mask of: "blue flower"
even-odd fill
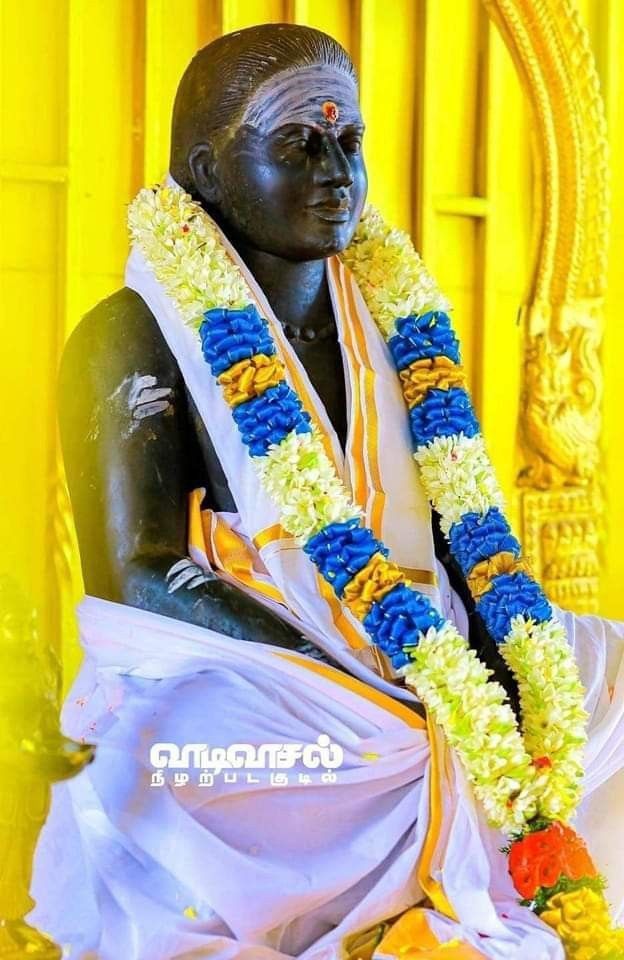
[[[406,648],[418,645],[420,631],[424,633],[432,626],[437,629],[443,625],[444,620],[425,596],[403,583],[399,583],[379,601],[374,603],[363,622],[364,626],[374,643],[391,658],[399,654],[406,654]]]
[[[473,512],[467,513],[450,528],[449,539],[452,554],[459,564],[466,577],[476,564],[502,551],[513,553],[515,557],[519,557],[521,550],[519,542],[513,535],[508,522],[503,513],[496,507],[492,507],[484,514]]]
[[[218,376],[239,361],[258,354],[272,356],[275,352],[275,347],[269,332],[268,323],[259,315],[255,305],[250,305],[242,309],[225,309],[217,308],[209,310],[204,313],[205,318],[199,329],[203,354],[206,361],[210,366],[213,375]]]
[[[443,355],[458,364],[460,356],[459,343],[452,328],[448,315],[442,312],[434,311],[418,316],[413,315],[398,320],[396,324],[397,333],[389,339],[388,344],[398,370],[404,369],[416,360]]]
[[[304,551],[309,555],[326,581],[332,585],[336,594],[341,597],[348,582],[364,567],[375,553],[380,552],[386,557],[389,551],[382,542],[376,539],[370,529],[361,526],[359,518],[353,518],[345,522],[331,523],[310,539],[304,547]]]
[[[534,579],[524,572],[508,573],[493,578],[491,587],[477,602],[477,610],[483,619],[490,634],[497,643],[502,642],[509,631],[512,618],[517,615],[521,615],[536,622],[544,622],[552,618],[552,609],[540,586]]]
[[[479,432],[479,425],[475,415],[469,395],[463,388],[455,387],[448,390],[433,388],[429,390],[421,403],[414,406],[409,412],[410,426],[415,447],[428,443],[437,437],[447,437],[462,433],[467,437],[472,437]]]
[[[409,654],[403,651],[398,652],[400,653],[393,654],[390,658],[392,665],[395,669],[399,669],[407,664],[412,660]]]
[[[241,404],[232,410],[233,417],[239,429],[243,443],[248,446],[252,456],[266,456],[270,444],[278,444],[293,430],[297,433],[311,432],[310,415],[304,410],[298,397],[284,380],[267,390],[263,394]]]

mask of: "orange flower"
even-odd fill
[[[553,854],[544,856],[539,863],[539,878],[538,882],[539,886],[547,888],[554,886],[558,881],[561,871],[561,866],[559,858]]]
[[[538,874],[538,868],[537,864],[523,862],[510,867],[510,872],[516,889],[522,898],[528,900],[532,899],[540,886]]]
[[[540,757],[534,758],[532,762],[537,769],[550,768],[552,767],[552,760],[547,756],[545,755]]]
[[[592,877],[596,877],[598,873],[589,853],[586,845],[582,838],[571,828],[561,824],[562,832],[565,840],[567,869],[567,875],[572,879],[578,879],[585,876]]]
[[[554,822],[545,829],[528,834],[512,845],[509,858],[509,871],[517,891],[525,899],[533,899],[540,887],[548,888],[555,885],[562,875],[572,880],[596,876],[597,872],[583,841],[573,829],[559,822]]]

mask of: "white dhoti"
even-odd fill
[[[520,906],[506,870],[502,836],[485,826],[459,768],[435,734],[434,773],[427,729],[416,713],[372,687],[317,661],[273,647],[233,640],[204,629],[127,607],[87,597],[78,612],[86,658],[63,709],[63,726],[68,735],[97,743],[96,760],[74,779],[55,786],[52,808],[37,849],[32,893],[38,904],[28,918],[70,947],[69,957],[109,960],[169,960],[190,956],[237,960],[339,960],[347,938],[434,896],[456,920],[433,908],[422,912],[435,943],[459,940],[485,957],[554,960],[563,956],[557,939],[531,912]],[[611,901],[620,915],[624,908],[624,871],[621,865],[624,725],[624,629],[597,618],[567,618],[587,689],[591,719],[586,782],[589,794],[581,809],[579,825],[601,870],[609,877]],[[152,787],[151,744],[208,742],[211,746],[289,742],[314,743],[322,732],[342,748],[345,757],[333,783],[321,783],[318,774],[299,764],[290,770],[288,785],[271,785],[269,770],[259,770],[230,784],[217,777],[212,786]]]

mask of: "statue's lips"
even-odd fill
[[[349,222],[351,215],[350,203],[346,198],[339,201],[331,202],[323,202],[316,204],[311,204],[306,208],[317,217],[322,220],[334,223],[340,223]]]

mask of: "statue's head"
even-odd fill
[[[361,214],[368,184],[361,146],[363,132],[355,70],[345,50],[329,36],[311,28],[285,24],[266,24],[223,36],[197,53],[180,82],[174,106],[170,171],[178,183],[200,200],[235,242],[290,260],[318,259],[340,251],[349,243]]]

